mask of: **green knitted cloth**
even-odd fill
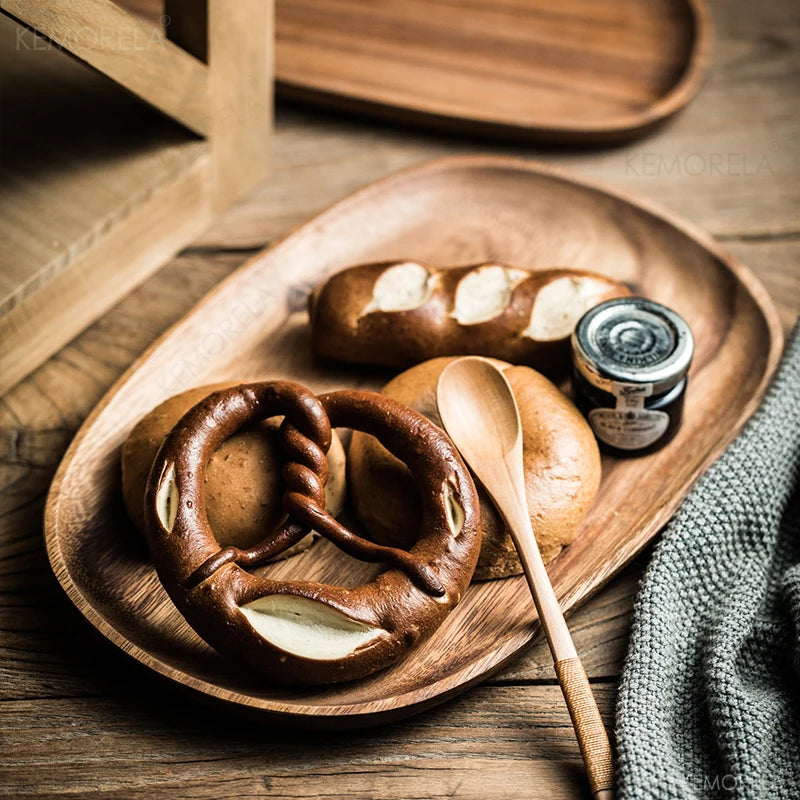
[[[645,575],[635,611],[631,642],[623,673],[617,711],[619,798],[727,798],[800,799],[800,328],[798,324],[767,398],[739,437],[699,481],[665,531]]]

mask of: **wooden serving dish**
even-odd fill
[[[442,266],[496,260],[531,268],[567,265],[601,271],[627,282],[638,292],[675,308],[691,324],[697,343],[683,429],[665,449],[648,457],[605,461],[600,494],[578,537],[548,568],[565,610],[584,600],[632,558],[663,526],[693,483],[755,409],[779,358],[783,340],[777,315],[763,287],[745,267],[726,255],[702,232],[650,206],[527,161],[487,157],[447,158],[406,171],[355,192],[237,270],[146,352],[115,385],[82,426],[57,472],[46,507],[45,532],[51,566],[71,600],[99,631],[142,664],[201,694],[276,721],[323,727],[363,725],[405,716],[445,700],[501,667],[536,636],[535,612],[523,577],[474,584],[438,632],[401,663],[366,680],[328,688],[290,689],[272,686],[217,655],[185,623],[161,587],[142,542],[124,516],[120,495],[119,447],[136,421],[164,398],[189,387],[221,380],[291,378],[319,391],[346,386],[378,387],[389,377],[386,372],[314,361],[309,352],[305,301],[309,288],[346,264],[407,257]],[[310,577],[344,583],[365,579],[373,568],[347,559],[323,541],[304,554],[267,569],[276,574]]]
[[[578,0],[496,0],[492,2],[421,0],[377,3],[360,0],[278,0],[276,8],[276,89],[282,95],[391,118],[489,134],[560,141],[600,142],[630,138],[645,131],[683,107],[697,92],[709,56],[710,28],[703,0],[607,0],[601,4]]]

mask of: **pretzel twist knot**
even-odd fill
[[[147,539],[160,579],[180,611],[207,643],[282,682],[323,683],[359,677],[386,666],[435,629],[463,594],[474,570],[480,544],[477,493],[468,472],[449,439],[422,415],[385,397],[369,392],[339,391],[317,397],[300,385],[278,381],[236,386],[213,393],[188,411],[167,436],[151,468],[145,500]],[[331,425],[349,427],[376,435],[390,451],[407,464],[419,486],[423,509],[421,529],[416,545],[408,551],[379,545],[355,534],[325,511],[325,486],[328,476],[327,452],[331,442]],[[204,468],[215,449],[243,425],[283,413],[279,439],[287,459],[283,467],[285,519],[251,549],[220,548],[207,522],[203,492]],[[298,542],[313,529],[350,556],[387,567],[373,582],[353,588],[311,582],[271,580],[248,572]]]
[[[286,382],[275,382],[215,392],[202,402],[217,409],[215,418],[217,422],[221,409],[228,409],[240,398],[249,419],[265,418],[277,412],[287,413],[280,430],[281,444],[289,459],[282,470],[285,484],[284,505],[290,513],[278,527],[257,544],[247,550],[231,547],[222,549],[207,558],[187,579],[187,587],[192,588],[206,580],[226,563],[235,563],[241,566],[254,567],[275,557],[301,540],[310,530],[291,516],[291,508],[314,506],[324,512],[325,499],[324,490],[329,470],[326,455],[331,443],[331,429],[329,420],[318,399],[304,387]],[[197,412],[199,403],[177,425],[184,423],[185,432],[181,440],[196,438],[198,429],[202,438],[203,427],[198,427],[191,415]],[[205,447],[211,451],[235,431],[225,429],[224,435],[215,437],[214,448]],[[226,416],[240,428],[239,415],[234,412]]]

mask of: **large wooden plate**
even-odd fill
[[[676,439],[658,454],[627,460],[605,459],[601,492],[578,538],[548,568],[564,609],[575,607],[625,565],[663,526],[699,474],[724,447],[755,408],[776,365],[782,345],[781,325],[763,288],[747,269],[724,254],[702,232],[646,205],[529,162],[503,158],[473,157],[441,160],[385,179],[343,200],[237,270],[160,339],[120,379],[80,429],[56,475],[47,504],[45,530],[51,566],[72,602],[108,639],[148,667],[199,693],[277,720],[320,726],[367,724],[411,714],[464,690],[511,659],[536,635],[535,612],[522,577],[474,584],[440,630],[403,662],[369,679],[331,688],[286,690],[248,675],[207,647],[180,617],[160,585],[142,543],[124,517],[120,500],[119,447],[136,420],[164,398],[191,386],[226,379],[291,377],[319,391],[345,386],[379,387],[387,373],[315,362],[309,354],[305,301],[308,289],[334,271],[352,263],[391,258],[417,258],[441,266],[495,259],[530,268],[568,265],[602,271],[630,283],[639,292],[675,308],[689,321],[697,341],[683,428]],[[322,542],[308,552],[269,569],[278,574],[357,582],[365,569]]]
[[[382,3],[371,0],[278,0],[276,16],[276,78],[279,93],[329,105],[405,120],[520,138],[594,142],[628,138],[645,131],[685,105],[696,93],[709,57],[709,26],[702,0],[605,0],[601,3],[590,0],[447,0],[402,0]]]

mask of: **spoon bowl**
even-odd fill
[[[455,361],[446,367],[440,378],[437,389],[437,401],[442,417],[447,416],[447,430],[453,440],[462,443],[465,449],[459,448],[467,461],[474,460],[477,466],[485,459],[503,458],[522,446],[522,431],[519,411],[508,382],[500,369],[487,359],[480,357],[465,357]],[[481,436],[475,435],[480,430]]]

